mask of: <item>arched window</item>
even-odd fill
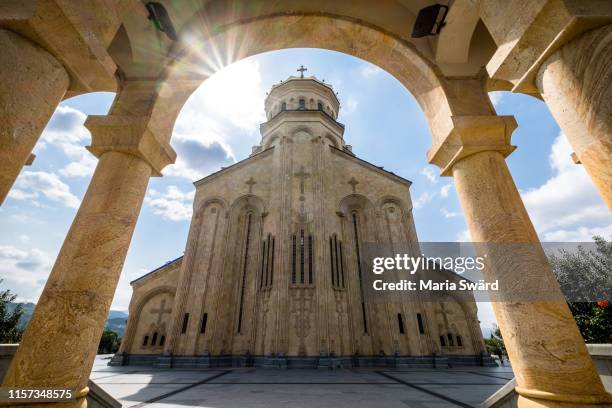
[[[417,320],[419,332],[421,334],[425,334],[423,321],[422,316],[420,313],[417,313]]]
[[[397,315],[399,331],[400,334],[405,334],[404,324],[402,315],[403,314],[399,313]]]
[[[151,343],[152,346],[155,346],[157,342],[158,333],[156,332],[154,332]]]
[[[301,110],[305,110],[306,108],[306,106],[305,99],[301,98],[299,100],[299,109]]]
[[[281,111],[286,111],[287,109],[287,104],[286,102],[282,102],[281,107]]]
[[[461,347],[463,346],[462,343],[462,339],[460,335],[458,335],[456,336],[457,346]]]
[[[323,111],[323,105],[320,101],[319,103],[318,101],[317,108],[319,111]]]
[[[444,336],[440,336],[440,343],[442,347],[445,347],[446,346],[446,342]]]
[[[147,335],[145,335],[143,340],[143,344],[141,345],[146,346],[148,345],[149,336]]]
[[[165,337],[163,334],[160,339],[159,346],[164,346],[165,342]]]
[[[451,333],[448,333],[447,336],[449,344],[449,346],[454,346],[454,341],[453,337]]]

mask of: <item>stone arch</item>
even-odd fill
[[[174,297],[176,289],[171,286],[160,286],[151,290],[141,297],[134,306],[130,305],[129,321],[130,323],[126,329],[126,332],[121,347],[122,351],[128,351],[132,348],[137,327],[143,309],[149,300],[160,294],[168,294]]]
[[[366,60],[389,72],[413,94],[428,120],[434,146],[440,144],[453,128],[452,115],[495,115],[487,96],[484,81],[480,79],[459,81],[446,79],[435,65],[428,60],[409,42],[377,26],[341,15],[315,13],[283,14],[272,14],[216,26],[214,34],[202,29],[203,24],[199,16],[194,16],[191,22],[185,24],[183,29],[191,38],[172,52],[176,57],[159,78],[160,87],[151,109],[151,125],[165,134],[170,134],[181,107],[200,83],[226,65],[244,58],[264,52],[297,47],[326,49],[340,52]],[[470,93],[470,104],[458,97],[466,92]],[[218,60],[203,60],[203,56],[216,56]]]
[[[228,207],[228,205],[225,199],[219,196],[211,196],[206,199],[202,202],[197,205],[196,214],[202,214],[208,206],[213,205],[215,204],[220,206],[221,207],[223,211],[227,211]]]

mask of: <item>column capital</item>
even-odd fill
[[[451,117],[453,128],[443,141],[435,146],[431,147],[427,154],[428,162],[441,168],[441,176],[450,176],[453,165],[464,158],[483,151],[499,151],[505,158],[517,148],[510,144],[511,134],[517,126],[514,116],[470,116],[464,115]]]
[[[92,135],[92,144],[86,148],[98,158],[103,154],[110,151],[123,152],[140,158],[149,164],[153,171],[153,176],[161,177],[161,172],[164,167],[175,162],[176,158],[176,153],[168,143],[163,141],[149,125],[149,116],[137,116],[89,115],[84,125],[89,129]]]

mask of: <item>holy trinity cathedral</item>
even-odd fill
[[[396,303],[367,302],[364,293],[359,251],[364,242],[418,242],[413,219],[409,181],[357,157],[344,140],[345,126],[337,121],[340,103],[331,85],[305,75],[291,77],[272,88],[264,103],[267,121],[261,125],[261,142],[248,158],[197,181],[192,218],[185,255],[133,281],[133,290],[126,333],[119,352],[111,364],[152,364],[162,367],[202,367],[228,365],[250,365],[284,367],[319,367],[457,363],[482,364],[484,347],[474,302],[426,302],[408,298]]]

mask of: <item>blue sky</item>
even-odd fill
[[[413,181],[411,188],[417,232],[421,241],[470,241],[466,226],[451,178],[440,178],[438,169],[426,163],[426,153],[430,145],[429,130],[424,116],[415,100],[403,86],[389,74],[362,60],[335,52],[309,49],[292,49],[263,54],[243,60],[220,71],[198,89],[183,108],[174,130],[172,143],[179,156],[177,163],[164,171],[164,177],[151,179],[112,308],[126,311],[131,293],[129,281],[183,254],[189,225],[194,188],[192,182],[224,165],[245,158],[259,139],[259,124],[264,121],[263,103],[266,93],[274,83],[296,74],[297,67],[303,63],[308,69],[306,75],[314,75],[333,85],[338,92],[342,105],[339,120],[346,125],[345,139],[357,155]],[[38,297],[89,182],[97,160],[82,147],[89,144],[90,134],[82,125],[87,114],[106,114],[115,95],[108,93],[95,93],[72,98],[62,103],[52,118],[35,149],[36,159],[32,166],[24,168],[8,198],[0,210],[0,278],[4,279],[2,286],[16,292],[21,300],[35,301]],[[581,166],[573,164],[569,156],[572,151],[543,102],[528,96],[497,92],[490,94],[499,114],[515,115],[519,125],[513,136],[513,143],[519,147],[508,159],[508,164],[541,239],[549,241],[585,241],[595,234],[612,238],[612,217]],[[480,305],[482,323],[488,325],[494,320],[488,306]]]

